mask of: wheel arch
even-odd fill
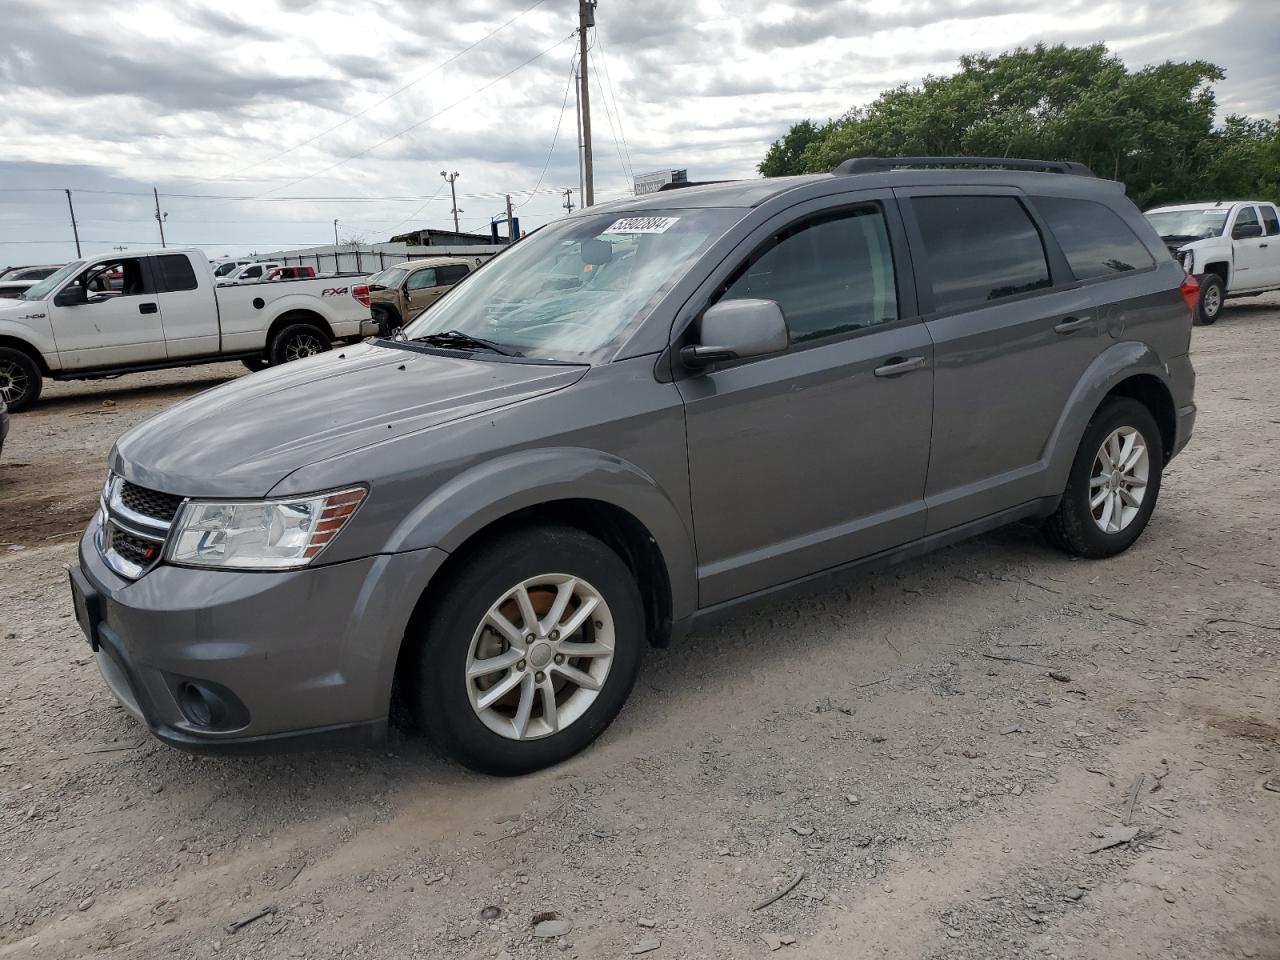
[[[0,347],[12,349],[25,354],[35,362],[42,375],[46,377],[51,375],[51,370],[41,351],[27,341],[17,337],[0,334]]]
[[[1115,344],[1096,358],[1078,382],[1046,444],[1043,459],[1048,462],[1046,495],[1059,495],[1065,486],[1070,468],[1087,426],[1103,403],[1111,396],[1127,396],[1139,400],[1150,408],[1160,428],[1166,464],[1176,446],[1177,412],[1165,365],[1150,347],[1140,342],[1126,341]]]
[[[312,309],[302,308],[292,308],[284,311],[273,320],[268,329],[266,340],[266,349],[269,350],[272,343],[281,330],[290,325],[300,323],[314,326],[321,330],[331,341],[334,336],[332,328],[328,320],[320,313]]]
[[[1213,274],[1219,277],[1224,286],[1224,291],[1230,287],[1230,278],[1231,266],[1228,260],[1213,260],[1205,263],[1201,273],[1204,274]]]

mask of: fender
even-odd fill
[[[1044,495],[1059,495],[1065,487],[1069,471],[1088,423],[1108,393],[1121,382],[1136,375],[1149,375],[1158,379],[1172,397],[1171,380],[1167,366],[1149,346],[1137,341],[1124,341],[1113,345],[1097,357],[1084,372],[1064,407],[1063,413],[1047,441],[1040,461],[1046,467],[1044,475],[1046,480]]]
[[[17,341],[39,357],[48,370],[55,371],[61,367],[48,316],[47,303],[35,301],[29,303],[18,301],[29,310],[5,310],[5,316],[0,317],[0,345],[6,340]]]
[[[436,490],[404,518],[387,542],[386,552],[411,551],[433,546],[453,553],[482,528],[521,509],[557,500],[584,499],[599,501],[624,510],[642,524],[655,541],[666,566],[670,582],[674,620],[692,615],[696,607],[695,559],[693,537],[684,516],[653,478],[634,464],[610,454],[586,448],[560,447],[520,451],[486,462],[456,476]]]

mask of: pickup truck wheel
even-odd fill
[[[268,354],[271,364],[277,365],[328,351],[331,345],[326,334],[316,326],[304,322],[286,326],[278,332],[269,347]]]
[[[612,549],[588,534],[563,526],[521,530],[494,542],[475,555],[431,604],[431,613],[419,642],[409,698],[420,725],[443,751],[472,769],[501,776],[526,773],[567,759],[589,745],[618,714],[634,683],[645,638],[645,619],[637,584],[626,564]]]
[[[1159,495],[1164,460],[1160,430],[1148,408],[1132,398],[1112,397],[1100,407],[1085,432],[1070,471],[1067,485],[1056,512],[1046,521],[1045,532],[1053,543],[1072,555],[1090,558],[1106,558],[1124,551],[1136,541],[1146,527]]]
[[[17,412],[33,404],[39,398],[42,388],[42,377],[40,369],[34,360],[23,351],[0,347],[0,395],[10,412]]]
[[[1221,278],[1216,274],[1209,273],[1199,276],[1200,290],[1195,320],[1198,325],[1211,325],[1218,320],[1225,298],[1225,287]]]

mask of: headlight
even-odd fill
[[[173,525],[167,559],[174,564],[231,569],[285,569],[302,567],[311,562],[338,533],[354,513],[366,494],[364,488],[353,488],[314,496],[264,501],[188,501],[182,507]]]

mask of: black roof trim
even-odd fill
[[[670,182],[662,185],[656,192],[661,192],[692,187],[712,185],[723,183],[736,182],[729,180],[716,180],[714,181],[686,181]]]
[[[916,156],[912,157],[890,157],[886,158],[868,157],[851,158],[839,164],[831,173],[838,175],[858,174],[884,171],[902,167],[988,167],[1040,171],[1090,177],[1096,176],[1086,165],[1072,161],[1048,161],[1013,158],[948,156],[941,157]]]

